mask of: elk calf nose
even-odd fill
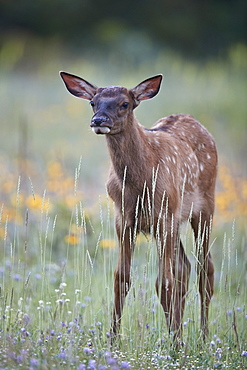
[[[94,117],[93,119],[92,117],[91,123],[90,125],[94,133],[95,132],[97,134],[106,134],[110,132],[110,128],[107,126],[105,126],[105,122],[106,123],[110,120],[106,117]]]
[[[108,120],[107,117],[94,117],[93,119],[92,117],[91,123],[91,127],[94,127],[92,126],[97,127],[102,125],[100,124],[103,124]]]

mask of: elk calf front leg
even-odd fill
[[[120,248],[118,263],[114,275],[114,306],[112,323],[111,330],[112,335],[115,336],[119,331],[121,321],[123,306],[124,306],[125,298],[129,291],[131,282],[130,278],[131,256],[132,258],[133,246],[131,240],[132,234],[130,229],[126,229],[123,234],[117,227],[117,232],[119,240]]]
[[[184,304],[183,299],[187,291],[188,274],[189,272],[184,258],[184,254],[181,253],[181,257],[179,257],[180,254],[176,253],[177,235],[177,227],[171,227],[172,223],[168,223],[167,230],[167,234],[159,233],[157,240],[159,259],[159,274],[156,283],[156,290],[158,295],[166,317],[167,326],[169,331],[174,333],[174,339],[178,338],[181,334],[181,322]],[[179,261],[176,264],[176,254]],[[177,249],[180,249],[179,244]]]

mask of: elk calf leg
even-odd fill
[[[211,254],[209,252],[208,255],[205,257],[204,262],[199,268],[199,289],[201,300],[201,327],[203,335],[204,341],[208,334],[208,318],[209,306],[211,299],[213,295],[214,285],[214,266],[212,260]]]
[[[197,267],[197,272],[199,279],[199,290],[201,301],[201,328],[203,335],[204,340],[208,334],[208,315],[210,302],[213,295],[214,287],[214,267],[208,245],[209,243],[211,218],[207,215],[200,215],[200,217],[192,218],[192,225],[197,243],[197,254],[199,263]],[[213,211],[210,213],[213,214]]]
[[[125,298],[129,291],[131,282],[130,281],[130,265],[125,265],[123,269],[123,266],[122,261],[119,261],[118,267],[116,268],[114,276],[114,307],[112,323],[112,333],[114,336],[118,333],[121,321],[122,312],[125,300]]]
[[[169,332],[174,332],[174,339],[179,339],[182,334],[182,320],[184,311],[186,294],[187,295],[190,272],[190,263],[185,254],[181,241],[175,256],[174,262],[166,260],[165,262],[160,261],[160,273],[156,281],[156,290],[161,302],[165,314]]]
[[[120,247],[120,251],[118,263],[114,275],[114,306],[112,323],[111,328],[111,332],[114,337],[119,331],[121,321],[122,313],[123,308],[126,296],[129,291],[131,283],[130,276],[130,272],[132,253],[134,248],[131,241],[132,234],[132,230],[127,228],[122,236],[121,228],[119,227],[117,222],[117,231]]]
[[[184,311],[185,305],[185,301],[188,290],[190,274],[191,269],[191,265],[185,253],[182,242],[180,240],[179,248],[176,252],[175,265],[174,271],[175,281],[175,293],[177,296],[176,300],[180,304],[177,306],[175,306],[175,310],[178,309],[179,311],[175,313],[175,317],[178,317],[178,321],[181,323],[175,336],[181,339],[182,334],[182,322]]]

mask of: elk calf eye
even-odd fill
[[[95,105],[96,104],[92,101],[90,101],[90,104],[93,108]]]
[[[124,102],[122,105],[122,106],[125,110],[129,105],[129,103],[128,102]]]

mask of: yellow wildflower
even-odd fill
[[[100,247],[104,248],[108,248],[110,249],[115,248],[116,245],[115,240],[111,239],[102,239],[100,242]]]
[[[64,239],[64,240],[67,244],[74,245],[78,244],[80,240],[78,236],[73,234],[69,234],[65,236]]]
[[[27,197],[26,202],[27,207],[32,210],[40,210],[45,211],[51,208],[50,202],[38,195],[32,196],[34,195],[31,195]]]

